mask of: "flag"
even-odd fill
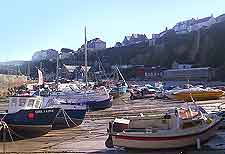
[[[43,78],[43,72],[42,74],[41,70],[38,69],[38,85],[43,85],[43,81],[44,83]]]

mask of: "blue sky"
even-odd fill
[[[158,33],[164,30],[166,26],[171,29],[177,22],[192,18],[200,18],[212,15],[215,17],[221,14],[225,13],[225,0],[137,0],[54,0],[0,0],[0,54],[1,52],[0,61],[13,60],[30,60],[34,52],[39,50],[52,48],[58,50],[64,47],[73,49],[75,50],[81,46],[84,41],[84,26],[87,25],[87,35],[88,39],[92,39],[98,37],[107,42],[107,47],[113,46],[116,41],[122,41],[125,35],[130,35],[133,33],[144,33],[150,38],[152,33]]]

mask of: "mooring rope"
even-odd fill
[[[3,121],[7,114],[5,114],[1,119],[0,121],[2,122]]]
[[[65,110],[63,108],[61,109],[66,123],[69,128],[70,128],[70,126],[68,122],[65,114]]]
[[[77,125],[67,113],[64,109],[64,113],[72,123],[76,126],[77,126]]]
[[[6,133],[4,132],[6,128],[7,130],[9,135],[12,142],[14,143],[13,137],[12,137],[10,129],[5,121],[1,121],[1,122],[3,126],[2,130],[3,128],[3,133]],[[6,142],[4,140],[6,139],[3,139],[3,142]]]

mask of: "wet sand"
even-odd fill
[[[109,149],[105,147],[104,143],[107,138],[106,127],[107,129],[108,122],[118,116],[123,116],[136,115],[141,113],[146,114],[154,114],[161,113],[171,108],[177,107],[181,105],[182,103],[178,101],[143,99],[130,101],[128,95],[119,99],[115,99],[111,108],[101,111],[93,112],[89,112],[86,116],[84,122],[78,127],[59,130],[52,130],[47,134],[43,136],[35,138],[4,143],[2,141],[0,144],[0,152],[4,151],[10,153],[92,153],[90,154],[99,153],[104,153],[102,154],[110,153],[114,154],[115,153],[123,154],[124,153],[140,153],[163,154],[167,154],[196,153],[225,153],[225,133],[222,129],[218,130],[217,135],[214,137],[207,143],[202,146],[202,150],[198,150],[194,147],[186,149],[171,150],[155,151],[125,150],[121,148],[117,148]],[[220,100],[215,100],[198,102],[198,104],[204,107],[208,110],[213,110],[217,108],[221,103],[225,102],[225,98]],[[0,109],[3,110],[7,108],[7,103],[3,100],[1,100],[0,105]]]

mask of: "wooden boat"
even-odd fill
[[[9,129],[7,132],[7,137],[9,137],[9,133],[10,131],[13,138],[17,138],[21,139],[40,136],[45,134],[52,129],[52,125],[54,121],[59,110],[59,108],[50,108],[42,109],[38,107],[41,105],[41,99],[40,97],[20,96],[22,97],[16,96],[18,97],[9,97],[9,106],[7,112],[3,113],[0,114],[0,119],[6,124]],[[1,136],[3,136],[4,131],[1,128],[0,135]]]
[[[163,116],[158,116],[150,117],[146,116],[121,119],[116,119],[112,122],[109,123],[109,127],[108,132],[109,132],[109,136],[105,144],[109,149],[115,146],[120,147],[130,148],[145,149],[160,149],[177,148],[181,148],[198,144],[202,143],[206,141],[215,134],[221,120],[221,118],[215,115],[204,115],[199,111],[193,111],[189,108],[182,108],[171,111]]]
[[[188,88],[190,89],[185,89],[177,90],[171,93],[169,94],[171,95],[166,95],[170,98],[178,100],[188,101],[192,101],[191,97],[190,96],[190,92],[192,95],[193,99],[197,101],[201,101],[208,100],[217,99],[224,95],[224,92],[222,90],[218,90],[207,88],[208,89],[198,88]]]

